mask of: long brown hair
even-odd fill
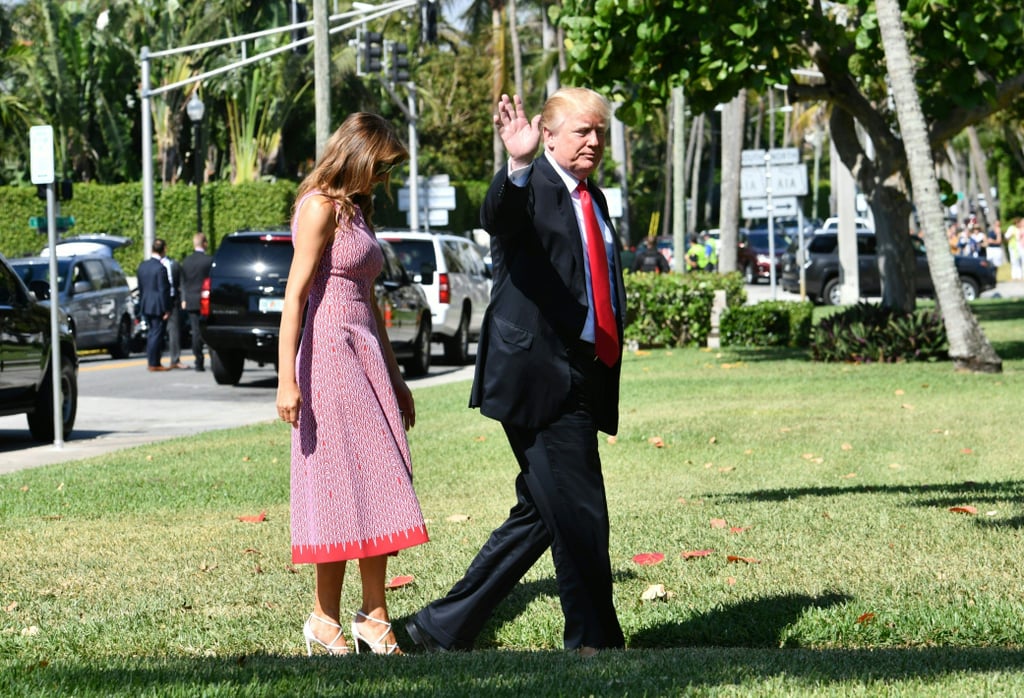
[[[374,177],[376,169],[381,165],[394,165],[409,158],[409,154],[390,123],[378,114],[357,112],[350,115],[327,141],[322,156],[313,170],[301,183],[297,192],[296,203],[309,191],[318,190],[325,196],[339,204],[339,222],[353,219],[357,207],[361,210],[368,225],[372,226]],[[390,170],[384,177],[385,190],[390,199]]]

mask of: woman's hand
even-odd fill
[[[393,386],[395,390],[397,400],[404,427],[406,431],[412,428],[415,424],[415,406],[413,397],[411,391],[403,379],[400,378],[393,381]]]
[[[294,429],[298,426],[299,412],[301,404],[301,394],[298,386],[295,382],[289,383],[279,380],[279,384],[276,401],[278,416],[283,421],[291,424]]]

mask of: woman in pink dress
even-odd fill
[[[350,628],[357,653],[361,643],[377,653],[400,653],[389,620],[385,597],[387,556],[428,540],[423,518],[412,484],[411,464],[405,432],[415,424],[414,402],[393,354],[374,294],[374,283],[384,259],[371,226],[373,188],[378,184],[388,185],[390,171],[409,155],[388,122],[376,114],[354,113],[331,136],[315,169],[299,186],[292,222],[294,255],[288,278],[280,327],[277,407],[280,418],[292,425],[291,468],[291,540],[293,562],[316,564],[313,610],[302,628],[309,655],[316,644],[332,655],[349,653],[342,626],[340,596],[347,560],[358,559],[362,586],[362,607],[352,615]]]

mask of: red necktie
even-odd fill
[[[613,366],[619,358],[619,346],[618,333],[611,299],[609,277],[607,252],[604,239],[594,212],[592,200],[584,179],[578,186],[586,235],[593,299],[595,323],[595,345],[597,357],[606,365]]]

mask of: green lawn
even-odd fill
[[[0,695],[308,696],[313,695],[445,696],[640,695],[1024,695],[1024,480],[1020,466],[1024,427],[1024,300],[980,301],[974,309],[1005,364],[1002,375],[956,374],[948,364],[819,365],[792,351],[678,350],[630,354],[624,363],[621,432],[601,445],[611,516],[616,600],[629,649],[584,660],[561,650],[561,617],[550,559],[542,559],[488,624],[474,652],[439,656],[306,658],[300,627],[311,603],[312,567],[291,565],[288,534],[288,430],[276,422],[155,444],[93,459],[0,476]],[[388,592],[400,641],[411,646],[400,623],[424,604],[445,593],[513,503],[514,464],[499,425],[466,408],[468,382],[416,390],[418,424],[410,435],[417,485],[433,542],[395,557],[389,573],[415,576],[413,584]],[[359,606],[355,567],[344,591],[343,606]],[[638,565],[632,558],[641,553],[663,553],[660,564]],[[645,602],[643,592],[660,583],[667,597]],[[260,524],[238,520],[265,511]]]

